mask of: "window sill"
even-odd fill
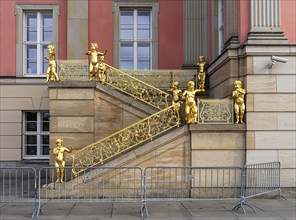
[[[22,162],[22,164],[47,164],[48,166],[49,162],[49,159],[23,159]]]

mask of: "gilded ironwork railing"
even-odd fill
[[[176,81],[179,82],[179,88],[187,88],[187,84],[189,81],[193,81],[197,84],[197,71],[195,70],[123,70],[123,71],[136,78],[148,84],[158,88],[171,88],[171,84]]]
[[[173,128],[180,126],[180,120],[179,116],[175,113],[175,109],[173,105],[152,115],[142,120],[107,137],[89,145],[67,156],[72,158],[72,167],[81,167],[78,169],[74,168],[72,171],[74,175],[77,175],[85,170],[83,167],[89,167],[104,163],[106,161],[148,140],[152,140],[156,136]]]
[[[199,108],[198,115],[198,123],[201,124],[232,124],[233,122],[233,102],[232,100],[224,99],[218,100],[198,99],[198,110]]]
[[[193,69],[194,70],[121,70],[121,71],[146,83],[157,88],[166,89],[171,87],[171,83],[175,81],[179,81],[179,88],[187,88],[188,81],[193,81],[197,84],[197,71]],[[88,68],[89,70],[89,64],[87,60],[58,60],[58,73],[61,78],[61,81],[88,81],[89,79]]]
[[[106,79],[105,83],[110,86],[139,100],[155,107],[160,110],[168,107],[168,99],[171,95],[169,94],[136,78],[131,76],[128,74],[111,66],[107,64],[106,74]]]
[[[88,71],[89,67],[88,61],[86,60],[58,60],[58,75],[60,76],[60,80],[63,81],[88,81],[89,79]]]

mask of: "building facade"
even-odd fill
[[[56,47],[56,56],[58,60],[87,60],[85,53],[90,47],[91,42],[98,42],[100,51],[107,49],[106,62],[115,67],[121,69],[193,69],[199,55],[204,55],[209,65],[207,72],[207,82],[208,98],[230,98],[233,90],[233,81],[241,80],[246,90],[245,138],[243,163],[254,163],[280,160],[282,164],[283,187],[295,187],[296,148],[296,29],[294,24],[296,20],[296,2],[292,0],[207,0],[82,0],[50,0],[41,2],[37,0],[0,1],[0,154],[0,165],[48,164],[50,151],[50,105],[48,85],[45,81],[47,62],[44,58],[47,54],[47,45],[52,44]],[[279,56],[284,62],[271,63],[270,56]],[[209,152],[212,158],[220,155],[213,155]],[[224,165],[221,158],[220,165]]]

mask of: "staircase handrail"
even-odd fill
[[[142,81],[126,73],[107,64],[105,64],[107,68],[105,72],[106,76],[106,80],[105,83],[110,86],[120,91],[129,95],[134,98],[146,103],[160,110],[168,107],[168,99],[170,94],[161,90]]]
[[[68,155],[69,158],[72,158],[72,167],[80,167],[79,169],[73,168],[72,172],[76,176],[80,173],[86,171],[82,167],[91,167],[100,164],[102,165],[105,161],[117,156],[122,153],[150,139],[151,140],[156,136],[173,128],[180,126],[180,118],[178,114],[176,114],[175,109],[176,109],[175,105],[172,105],[158,112],[143,119],[142,120],[127,127],[98,141],[91,144],[79,150]]]

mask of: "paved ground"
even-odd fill
[[[248,204],[251,204],[257,211],[255,214],[249,207],[245,206],[247,214],[243,214],[242,210],[232,211],[233,207],[238,204],[238,201],[205,201],[183,202],[147,202],[147,208],[149,213],[149,217],[144,219],[175,220],[185,220],[189,219],[196,220],[206,219],[245,220],[253,220],[257,219],[268,220],[296,220],[296,198],[289,198],[288,201],[281,199],[256,199],[248,200]],[[142,219],[140,216],[140,205],[136,203],[73,203],[67,204],[63,203],[55,204],[51,204],[47,203],[42,205],[42,215],[39,216],[40,219],[64,219],[91,220],[111,220],[120,219],[127,220]],[[19,220],[31,218],[34,208],[33,202],[25,204],[23,203],[0,203],[0,220],[9,219]]]

